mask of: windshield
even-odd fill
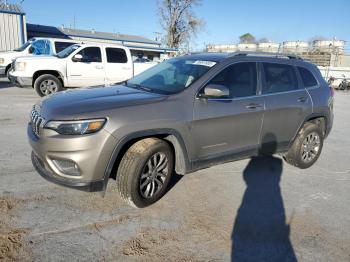
[[[56,56],[60,58],[65,58],[67,57],[81,46],[79,45],[72,45],[68,47],[57,54]]]
[[[16,49],[14,49],[14,51],[19,52],[20,52],[24,51],[27,47],[31,45],[32,41],[28,41],[20,47]]]
[[[180,58],[174,58],[161,63],[151,68],[136,76],[130,80],[125,83],[128,86],[136,88],[140,88],[158,93],[167,94],[172,94],[180,92],[188,87],[204,74],[213,66],[217,63],[216,62],[210,61],[199,60],[195,60]]]

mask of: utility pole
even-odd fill
[[[152,32],[156,35],[155,40],[157,42],[159,42],[162,34],[161,32]]]

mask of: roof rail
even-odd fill
[[[237,51],[239,52],[235,52],[231,53],[231,56],[260,56],[267,57],[282,58],[295,59],[299,60],[303,60],[303,58],[299,56],[290,54],[279,53],[267,52],[258,52],[250,51],[252,52],[246,51]]]

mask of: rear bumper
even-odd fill
[[[15,76],[10,73],[9,76],[10,81],[15,85],[21,87],[31,87],[32,85],[32,77],[23,77]]]
[[[64,179],[54,174],[45,168],[44,165],[37,155],[33,152],[32,151],[31,157],[32,163],[37,172],[44,178],[49,181],[53,183],[58,184],[63,186],[80,190],[84,191],[91,192],[103,191],[105,187],[105,180],[96,181],[90,182],[86,182],[71,180],[64,178]]]

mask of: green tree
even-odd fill
[[[246,33],[244,34],[239,37],[240,41],[240,43],[254,43],[256,42],[256,38],[251,34],[250,33]]]

